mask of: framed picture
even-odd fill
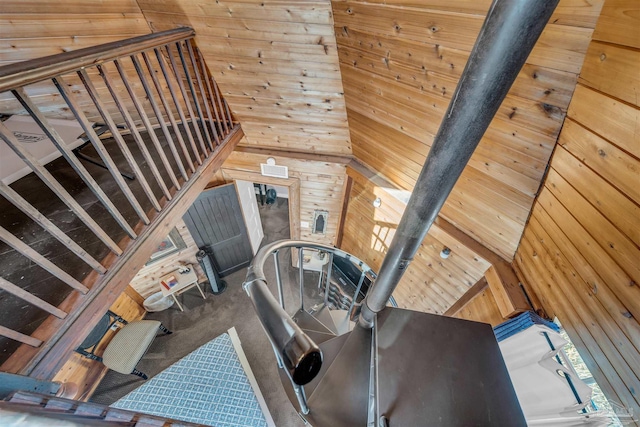
[[[153,252],[148,261],[145,265],[149,265],[154,263],[171,255],[178,252],[187,247],[180,235],[177,229],[175,227],[164,240],[158,245],[157,249]]]

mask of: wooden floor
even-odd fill
[[[56,197],[41,180],[32,173],[14,183],[10,186],[97,260],[101,260],[109,253],[109,249]],[[92,270],[62,244],[5,199],[0,196],[0,225],[81,282]],[[4,243],[0,241],[0,276],[57,307],[71,292],[71,288]],[[49,171],[115,242],[119,242],[127,235],[110,214],[64,159],[60,158],[46,165]],[[4,291],[0,291],[0,325],[29,335],[47,318],[48,314]],[[83,160],[84,165],[119,210],[130,225],[135,228],[139,218],[118,187],[110,172]],[[151,170],[131,136],[124,135],[126,141],[157,198],[162,199],[161,187],[152,178]],[[107,149],[122,172],[131,171],[112,137],[103,141]],[[146,212],[153,209],[138,180],[125,180]],[[0,336],[0,365],[17,349],[21,343]],[[167,156],[174,173],[179,174],[177,166],[168,149],[168,144],[158,129],[156,133]],[[162,168],[158,153],[151,148],[152,157],[169,189],[172,185],[167,171]],[[98,158],[92,145],[81,150],[86,155]],[[152,147],[149,134],[140,132],[148,147]]]

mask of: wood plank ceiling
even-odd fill
[[[402,188],[411,191],[444,114],[491,2],[487,0],[479,1],[402,0],[382,1],[333,0],[336,36],[354,155],[360,160]],[[566,112],[602,1],[561,0],[559,6],[478,148],[440,214],[507,260],[512,259]]]
[[[209,66],[246,135],[247,145],[282,149],[290,151],[350,155],[351,149],[331,8],[330,1],[255,0],[215,1],[193,0],[138,0],[139,4],[152,29],[158,31],[188,24],[196,30],[196,40]]]

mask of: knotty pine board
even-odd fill
[[[640,257],[640,194],[637,187],[640,182],[640,109],[635,94],[640,84],[640,74],[637,69],[640,34],[640,6],[636,1],[606,0],[588,49],[585,61],[549,170],[516,254],[515,261],[520,277],[537,294],[547,314],[557,315],[608,398],[638,414],[640,407],[637,385],[640,380],[640,303],[640,272],[638,268]]]

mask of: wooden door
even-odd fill
[[[221,277],[227,275],[249,265],[253,255],[251,246],[234,184],[228,184],[203,191],[186,213],[183,218],[198,247],[213,255],[215,267]]]

